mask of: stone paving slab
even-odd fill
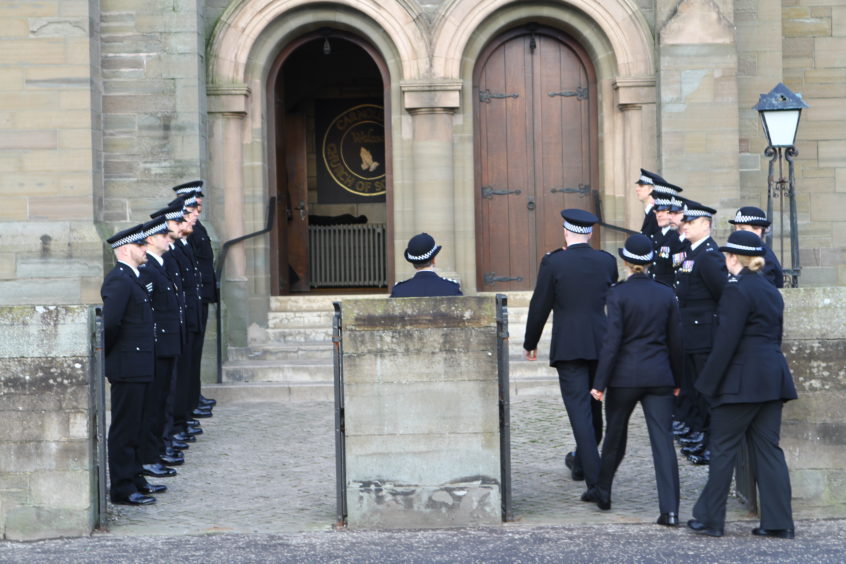
[[[115,535],[159,535],[221,533],[286,533],[332,529],[335,518],[334,410],[332,402],[250,402],[219,402],[213,418],[202,421],[205,431],[186,453],[186,465],[177,468],[179,476],[158,481],[169,485],[169,492],[159,495],[157,505],[146,507],[109,506],[110,530]],[[512,402],[512,469],[514,517],[519,525],[572,525],[655,522],[658,512],[653,469],[643,416],[638,409],[632,416],[628,452],[619,469],[614,486],[613,511],[601,512],[594,505],[578,501],[585,483],[572,481],[563,463],[565,453],[575,446],[559,395],[549,394],[516,398]],[[707,476],[707,467],[696,467],[680,459],[681,496],[681,519],[689,518],[692,506]],[[738,502],[730,498],[728,520],[751,519]]]

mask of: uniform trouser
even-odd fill
[[[139,451],[142,464],[154,464],[159,462],[159,456],[163,450],[162,435],[164,425],[165,405],[170,387],[171,374],[173,373],[176,357],[157,357],[153,381],[149,384],[144,403],[144,414]]]
[[[149,383],[112,382],[110,391],[111,403],[111,421],[108,434],[108,457],[110,480],[110,495],[113,500],[125,499],[145,484],[146,480],[140,474],[142,470],[139,454],[139,444],[144,414],[145,397]]]
[[[642,406],[647,426],[652,451],[659,501],[660,513],[678,513],[679,507],[680,486],[677,460],[672,436],[672,418],[674,399],[672,387],[608,387],[605,395],[606,427],[597,488],[601,497],[610,501],[613,478],[626,452],[628,423],[632,412],[639,400]]]
[[[794,525],[792,517],[790,479],[783,452],[779,446],[782,406],[782,402],[778,400],[762,403],[724,404],[713,408],[711,422],[711,456],[708,480],[693,509],[694,518],[708,526],[723,531],[725,520],[726,504],[738,452],[742,440],[746,437],[755,462],[754,475],[759,488],[760,510],[760,523],[762,528],[774,530],[792,529]]]
[[[169,378],[167,382],[167,393],[165,399],[163,417],[162,434],[161,434],[163,450],[172,447],[172,436],[174,432],[174,411],[177,389],[178,373],[177,369],[179,362],[179,357],[175,357]]]
[[[194,343],[192,353],[194,356],[194,362],[192,366],[191,393],[190,399],[191,405],[191,410],[196,409],[199,403],[199,399],[201,391],[201,363],[205,334],[205,329],[207,325],[209,304],[203,300],[201,308],[201,325],[202,329]]]
[[[597,482],[599,471],[599,456],[597,447],[602,437],[602,404],[591,398],[590,393],[597,362],[593,360],[575,360],[556,363],[562,397],[576,442],[576,467],[583,470],[587,487],[593,487]]]
[[[684,370],[682,384],[679,397],[683,408],[677,411],[677,419],[684,421],[694,432],[702,432],[706,434],[706,446],[710,417],[710,407],[705,397],[696,389],[694,385],[706,362],[709,355],[709,352],[689,352],[684,355]]]
[[[193,331],[188,331],[186,335],[186,339],[183,345],[183,354],[180,355],[177,367],[177,376],[176,391],[174,405],[174,419],[173,430],[175,434],[186,430],[186,420],[190,418],[192,409],[191,402],[193,367],[195,363],[195,358],[193,352],[196,340],[199,338],[200,333]]]

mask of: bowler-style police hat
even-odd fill
[[[184,207],[182,199],[178,198],[173,204],[152,213],[149,217],[154,218],[162,216],[167,220],[175,221],[180,223],[184,221]]]
[[[164,216],[159,216],[143,224],[143,229],[145,233],[145,237],[149,237],[158,234],[164,234],[168,233],[167,221]]]
[[[192,195],[181,195],[169,203],[170,206],[182,204],[183,208],[198,207],[198,202],[196,196]]]
[[[580,209],[572,208],[563,210],[560,212],[563,219],[564,219],[563,226],[566,230],[579,234],[588,234],[592,233],[592,226],[600,220],[595,215],[587,211]]]
[[[694,220],[700,217],[713,217],[713,215],[717,213],[715,209],[691,200],[687,200],[684,207],[684,217],[683,219],[685,222]]]
[[[194,195],[200,197],[205,197],[202,191],[204,184],[203,180],[196,180],[177,185],[172,188],[177,195]]]
[[[646,265],[652,263],[654,254],[652,242],[647,236],[638,233],[628,237],[623,248],[618,249],[619,256],[625,261],[631,264],[640,265]]]
[[[143,225],[139,224],[116,233],[111,237],[107,239],[107,241],[113,249],[120,247],[127,244],[132,244],[143,245],[146,237]]]
[[[739,224],[765,227],[769,227],[771,223],[767,218],[765,213],[759,208],[752,206],[745,206],[738,209],[734,218],[727,221],[731,224]]]
[[[641,168],[640,170],[641,174],[635,184],[645,185],[649,185],[651,186],[655,184],[655,179],[659,179],[663,181],[663,179],[657,174]]]
[[[756,256],[764,256],[766,252],[761,239],[754,232],[741,230],[731,233],[726,244],[720,247],[720,251],[737,255]]]
[[[678,212],[683,211],[686,199],[679,196],[669,196],[661,195],[654,199],[654,203],[656,211],[663,211]]]
[[[434,239],[428,234],[424,232],[413,237],[409,240],[407,248],[404,253],[405,259],[412,264],[424,264],[431,260],[438,254],[442,247],[436,244]]]
[[[652,193],[654,197],[658,195],[665,196],[677,196],[684,190],[680,186],[674,185],[659,177],[653,185]]]

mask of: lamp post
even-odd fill
[[[794,159],[799,154],[794,144],[802,109],[808,107],[799,94],[794,93],[781,82],[767,94],[761,94],[759,102],[754,108],[759,112],[768,143],[764,153],[769,159],[768,180],[767,213],[773,225],[773,199],[778,197],[780,210],[780,260],[784,263],[784,200],[786,195],[789,203],[789,214],[791,269],[784,269],[786,286],[797,287],[801,267],[799,257],[798,228],[794,166]],[[784,179],[783,160],[788,162],[788,180]],[[772,247],[772,229],[766,236],[768,246]],[[778,163],[778,180],[774,173],[776,159]]]

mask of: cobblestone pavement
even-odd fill
[[[227,532],[248,533],[288,533],[330,529],[335,520],[334,411],[332,402],[240,402],[217,405],[214,417],[203,421],[205,431],[186,453],[186,465],[177,468],[179,476],[157,481],[169,485],[169,492],[159,495],[157,505],[146,507],[109,506],[110,532],[120,535],[165,535]],[[653,467],[642,414],[637,409],[632,417],[628,450],[615,480],[612,512],[600,512],[594,505],[578,501],[585,483],[572,481],[563,462],[565,453],[574,446],[563,405],[557,393],[516,398],[512,403],[512,469],[514,517],[520,525],[573,525],[654,522],[658,512]],[[695,467],[680,459],[682,501],[681,518],[686,519],[707,475],[707,467]],[[740,504],[730,499],[728,520],[738,521],[748,518]]]

